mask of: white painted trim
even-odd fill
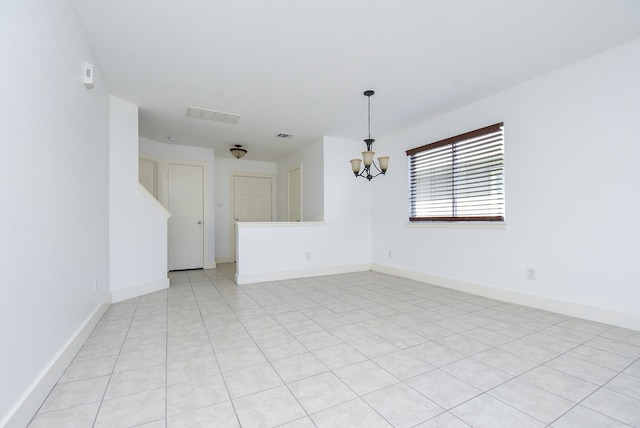
[[[235,280],[236,284],[241,285],[257,283],[292,279],[313,277],[347,273],[368,271],[371,270],[371,264],[365,264],[338,266],[333,266],[293,270],[287,271],[269,272],[254,274],[244,274],[240,275],[236,273]]]
[[[232,263],[235,261],[235,258],[230,256],[228,257],[220,258],[216,258],[216,262],[217,264]]]
[[[317,222],[311,221],[309,222],[236,222],[237,225],[242,228],[251,228],[256,227],[263,228],[267,228],[296,227],[323,226],[327,223],[321,221]]]
[[[116,290],[111,292],[111,299],[113,303],[119,302],[154,292],[169,288],[170,282],[168,278],[163,279],[144,284],[125,288],[126,289]]]
[[[470,293],[502,301],[558,313],[574,317],[636,330],[640,330],[640,315],[622,312],[616,310],[579,303],[559,300],[551,298],[474,283],[457,279],[444,277],[382,265],[374,264],[371,270],[400,277]]]
[[[291,205],[291,172],[297,169],[301,170],[300,171],[300,217],[300,223],[304,217],[303,210],[303,202],[304,198],[303,191],[304,190],[303,183],[303,176],[302,163],[300,162],[288,168],[287,179],[287,220],[291,221],[290,215]]]
[[[3,428],[17,428],[27,426],[67,368],[80,350],[85,342],[108,308],[111,302],[110,296],[108,295],[96,307],[93,311],[54,357],[49,365],[34,382],[29,390],[25,392],[8,415],[0,424]]]
[[[438,221],[431,222],[426,221],[422,222],[411,222],[407,223],[407,228],[439,228],[462,229],[491,229],[506,230],[508,224],[505,222],[475,222],[471,221],[467,222],[436,222]]]

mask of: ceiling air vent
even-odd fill
[[[239,115],[230,113],[222,112],[206,109],[189,106],[187,110],[187,117],[226,123],[231,124],[236,124],[240,117]]]
[[[284,133],[280,133],[275,136],[278,138],[290,139],[294,137],[294,135],[292,134]]]

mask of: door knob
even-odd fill
[[[196,223],[200,225],[204,223],[202,222],[204,221],[200,220]]]

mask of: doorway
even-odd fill
[[[232,203],[231,242],[231,254],[234,260],[236,251],[235,221],[250,222],[269,222],[273,221],[273,177],[250,175],[233,175],[232,184],[233,188],[231,193],[233,199]]]
[[[168,224],[168,270],[200,269],[204,267],[204,173],[203,166],[174,163],[168,163],[168,209],[171,214]]]

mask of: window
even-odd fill
[[[406,151],[409,164],[409,187],[410,221],[504,221],[504,146],[503,123],[499,123]]]

